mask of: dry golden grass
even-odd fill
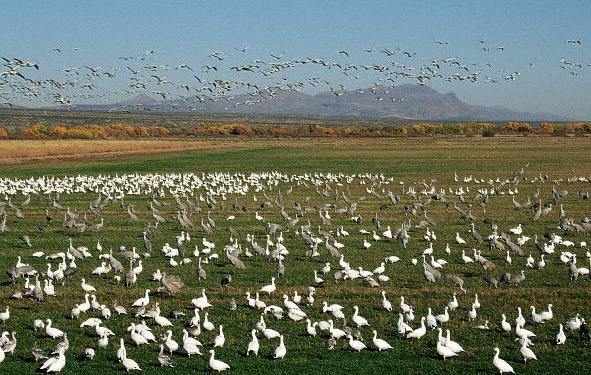
[[[81,154],[87,154],[105,152],[111,152],[130,151],[152,149],[168,149],[173,148],[196,147],[203,145],[203,142],[191,141],[151,140],[6,140],[1,143],[0,154],[0,158],[36,157]]]
[[[106,157],[176,151],[221,148],[228,147],[227,142],[174,140],[6,140],[0,142],[0,165],[20,164],[59,159],[87,159],[99,157]]]

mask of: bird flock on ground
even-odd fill
[[[462,58],[450,50],[451,46],[445,41],[434,42],[441,54],[430,57],[414,51],[397,48],[383,48],[365,47],[355,51],[339,50],[323,56],[291,56],[287,53],[266,53],[250,47],[237,47],[229,51],[213,51],[204,58],[194,61],[170,61],[164,53],[154,50],[139,54],[124,54],[116,61],[73,66],[68,60],[78,61],[81,48],[51,47],[52,62],[61,67],[55,71],[46,71],[43,62],[29,61],[23,57],[2,56],[0,75],[0,97],[5,104],[70,106],[84,104],[111,104],[123,98],[145,93],[162,101],[157,103],[121,104],[121,110],[155,110],[164,106],[168,109],[200,110],[204,102],[224,102],[222,109],[229,111],[238,106],[253,106],[287,91],[329,92],[338,97],[344,95],[369,95],[395,106],[408,99],[391,94],[389,90],[401,84],[410,83],[425,85],[435,81],[472,83],[479,82],[489,83],[512,82],[536,67],[532,60],[524,66],[504,66],[503,54],[511,52],[498,43],[481,39],[473,45],[481,52],[477,60]],[[556,67],[574,76],[584,73],[591,63],[562,56],[556,63]],[[580,49],[584,42],[572,38],[564,41],[571,48]]]
[[[41,363],[38,370],[59,373],[70,361],[92,361],[99,350],[120,363],[122,371],[147,370],[155,364],[172,367],[192,356],[208,356],[206,365],[213,371],[229,370],[240,365],[217,357],[215,349],[248,341],[246,345],[234,349],[245,354],[244,360],[267,353],[270,361],[290,356],[290,346],[296,341],[324,341],[326,350],[386,352],[395,346],[409,345],[409,339],[432,342],[433,353],[445,360],[466,356],[465,350],[472,350],[453,340],[458,331],[449,326],[449,322],[462,322],[475,332],[503,331],[506,342],[516,340],[525,365],[511,364],[501,358],[500,347],[490,346],[490,372],[513,373],[516,366],[525,366],[535,358],[536,331],[542,324],[555,326],[555,345],[577,345],[578,335],[589,340],[585,312],[555,303],[545,306],[518,306],[497,316],[485,312],[492,307],[482,304],[477,291],[517,287],[529,277],[550,268],[569,283],[588,282],[591,257],[584,237],[591,230],[591,217],[580,215],[581,210],[570,216],[564,204],[569,199],[588,210],[589,193],[579,189],[576,193],[566,189],[569,186],[589,186],[591,178],[585,175],[553,178],[541,174],[528,177],[524,172],[526,165],[507,177],[459,177],[456,172],[446,185],[434,181],[405,182],[381,174],[306,173],[293,175],[279,173],[125,174],[26,178],[0,178],[0,238],[20,253],[6,271],[10,285],[2,292],[27,309],[13,307],[10,301],[0,316],[5,331],[0,338],[0,362],[22,360],[14,355],[15,350]],[[427,297],[424,301],[412,301],[427,313],[420,317],[404,295],[396,295],[396,285],[403,285],[398,267],[408,267],[424,287],[432,284],[450,288],[448,303],[433,306]],[[221,295],[232,297],[222,308],[236,315],[239,311],[256,310],[257,317],[246,331],[236,330],[232,321],[220,322],[214,309]],[[352,305],[338,300],[330,285],[380,290],[380,299],[368,294],[367,303]],[[108,235],[117,220],[134,228],[143,245],[139,248],[129,246],[126,239]],[[304,285],[286,285],[296,261],[309,264],[314,271],[303,277]],[[503,201],[523,222],[507,227],[502,216],[488,214]],[[67,296],[70,306],[55,316],[41,310],[27,311]],[[95,337],[95,344],[87,347],[71,347],[67,336],[82,333]],[[152,348],[153,361],[133,359],[127,347],[146,346]],[[51,253],[40,246],[44,235],[52,235],[64,250]],[[346,259],[365,253],[371,259],[381,260],[367,269]],[[15,315],[26,316],[29,332],[9,331]],[[281,319],[291,321],[299,335],[281,332],[273,322]],[[222,266],[225,274],[214,289],[202,284]],[[231,288],[244,282],[246,275],[254,274],[257,283],[237,294]],[[443,221],[456,221],[462,229],[453,234],[439,232]],[[37,225],[12,237],[15,228],[32,216]],[[531,231],[540,220],[550,222],[553,229],[544,234]],[[33,347],[21,347],[17,337],[34,334]],[[256,277],[257,268],[274,269],[270,280]],[[81,321],[79,327],[69,332],[62,328],[67,319]],[[106,289],[129,291],[115,294],[119,300],[105,300]],[[102,241],[87,243],[90,233],[104,234]],[[164,243],[162,227],[178,234]],[[108,328],[114,320],[128,327],[124,331]],[[378,318],[387,320],[390,330],[379,329]],[[215,335],[212,341],[204,341],[203,331]],[[69,207],[70,197],[77,197],[79,205]],[[243,218],[249,227],[232,226]],[[557,320],[554,309],[568,319]],[[227,340],[228,334],[245,340]],[[167,308],[171,299],[178,308]]]

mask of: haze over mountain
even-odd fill
[[[147,95],[142,94],[130,99],[109,105],[83,105],[75,107],[82,109],[111,110],[129,110],[194,111],[205,113],[221,113],[283,115],[373,117],[383,118],[396,117],[415,120],[441,120],[446,121],[459,120],[504,121],[553,121],[570,120],[551,114],[536,114],[512,111],[508,109],[499,107],[474,106],[461,101],[454,93],[443,94],[427,86],[406,84],[391,88],[374,88],[352,91],[324,92],[314,95],[293,91],[278,91],[272,94],[266,93],[258,96],[242,95],[220,99],[214,101],[207,97],[195,97],[183,100],[157,100]]]

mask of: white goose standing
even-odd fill
[[[51,326],[52,322],[52,320],[47,318],[46,322],[45,331],[47,335],[54,339],[60,337],[64,336],[64,332],[59,329],[56,328]]]
[[[148,305],[150,300],[149,297],[150,290],[146,288],[145,292],[144,297],[137,299],[132,305],[132,307],[144,307]]]
[[[385,291],[382,291],[381,293],[383,298],[382,299],[382,307],[389,312],[391,312],[393,308],[391,302],[386,298],[386,294]]]
[[[258,353],[260,346],[258,339],[256,335],[256,329],[252,329],[251,333],[252,339],[249,343],[247,349],[246,353],[247,357],[250,353],[252,353],[256,356],[258,356]]]
[[[523,340],[522,345],[520,351],[524,359],[524,362],[527,362],[528,359],[533,360],[537,360],[537,358],[534,352],[527,346],[528,344],[528,340]]]
[[[418,328],[408,333],[406,337],[409,338],[414,338],[419,339],[423,337],[426,334],[425,317],[421,317],[421,326]]]
[[[366,346],[363,342],[359,340],[355,340],[352,335],[350,335],[348,336],[349,340],[349,346],[355,351],[359,352],[364,349],[366,348]]]
[[[377,337],[377,331],[373,329],[373,337],[372,341],[374,346],[380,351],[392,349],[392,347],[389,343],[382,339],[378,338]]]
[[[564,344],[566,340],[566,336],[563,329],[563,324],[559,324],[559,331],[556,337],[556,344],[558,345],[562,345]]]
[[[286,353],[286,347],[284,343],[284,339],[283,335],[280,335],[279,337],[280,341],[278,346],[275,350],[274,355],[274,359],[282,359],[285,357]]]
[[[437,350],[438,354],[442,356],[444,360],[447,358],[455,356],[459,355],[458,354],[454,352],[454,351],[443,345],[442,345],[440,341],[437,341]]]
[[[215,359],[215,351],[212,349],[209,351],[211,355],[209,361],[209,367],[213,370],[219,372],[224,371],[230,369],[230,366],[226,363],[222,361]]]
[[[494,347],[495,355],[493,359],[493,364],[500,372],[500,374],[507,373],[514,373],[512,366],[511,366],[504,360],[499,357],[500,351],[498,347]]]
[[[276,290],[275,279],[275,277],[272,277],[271,280],[271,284],[263,286],[259,291],[268,293],[269,295]]]
[[[352,317],[352,321],[359,327],[364,326],[369,326],[369,324],[367,320],[363,317],[358,314],[359,310],[358,306],[354,306],[354,313]]]

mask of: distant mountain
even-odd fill
[[[130,106],[137,106],[135,105],[144,106],[152,106],[157,104],[158,102],[157,100],[145,94],[141,94],[129,99],[125,100],[118,103],[119,105]]]
[[[157,100],[143,94],[112,105],[88,106],[77,106],[81,109],[120,110],[146,109],[168,111],[186,111],[195,110],[201,113],[217,113],[285,115],[394,118],[418,120],[449,121],[466,121],[470,120],[485,121],[562,121],[569,120],[550,114],[537,114],[513,111],[505,108],[497,107],[473,106],[459,100],[454,93],[442,94],[427,86],[405,84],[392,88],[384,88],[337,92],[325,92],[314,95],[293,91],[278,91],[271,95],[267,93],[254,96],[248,94],[215,100],[194,97],[182,100]]]

